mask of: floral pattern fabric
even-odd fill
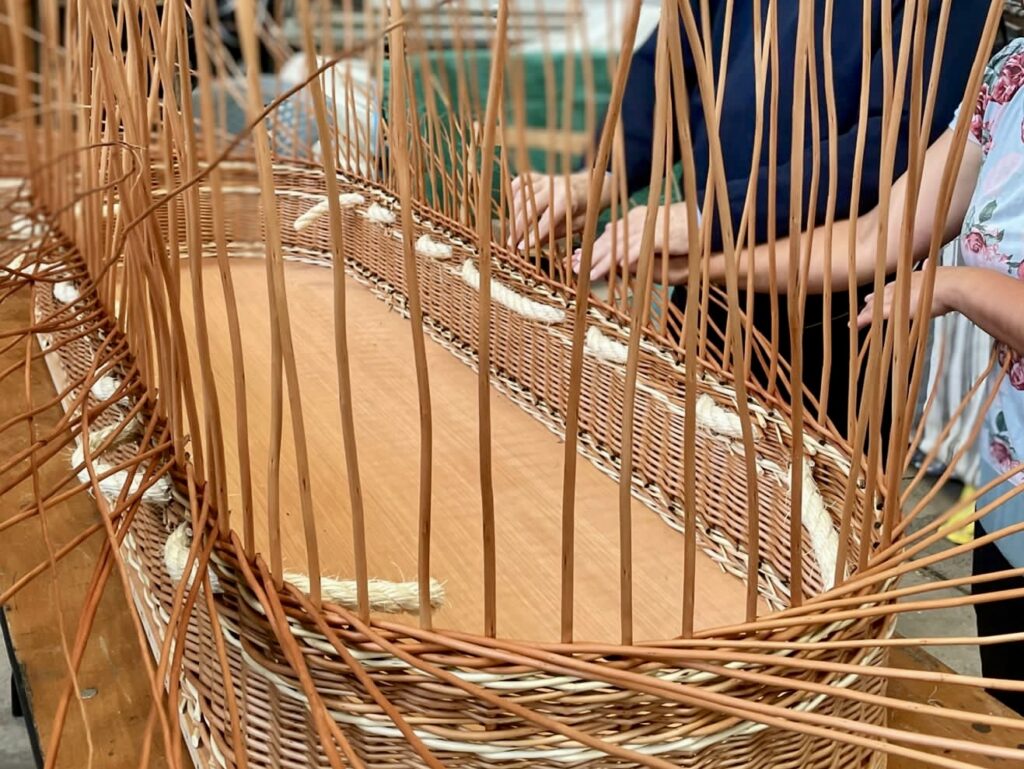
[[[1017,38],[989,61],[971,120],[970,137],[983,150],[983,162],[960,237],[961,252],[967,265],[1000,271],[1024,281],[1024,38]],[[998,390],[985,419],[980,453],[996,476],[1016,468],[1021,468],[1009,481],[1015,485],[1024,483],[1024,361],[1021,353],[999,345],[999,362],[1003,365],[993,374]],[[1010,509],[1019,505],[1008,505],[986,518],[984,525],[991,532],[1017,522],[1018,512]],[[1010,561],[1024,567],[1024,537],[1014,536],[1002,545]]]

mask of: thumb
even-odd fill
[[[856,321],[858,328],[863,328],[871,324],[874,312],[874,295],[872,294],[866,297],[864,305],[857,316]]]

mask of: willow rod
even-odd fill
[[[508,0],[499,0],[493,52],[488,89],[482,147],[480,178],[476,208],[480,280],[478,326],[478,385],[477,390],[479,431],[478,435],[484,565],[483,584],[484,606],[484,633],[493,637],[497,631],[496,539],[492,457],[492,423],[490,397],[491,383],[491,322],[492,312],[491,281],[492,267],[491,260],[492,224],[490,207],[496,129],[499,120],[498,107],[503,85],[509,5]]]
[[[563,457],[561,550],[563,554],[561,577],[561,634],[563,642],[571,640],[573,635],[575,532],[575,497],[580,404],[582,392],[583,349],[590,293],[590,274],[604,171],[608,166],[622,99],[631,60],[630,54],[635,38],[640,16],[641,0],[631,0],[626,21],[608,110],[602,130],[587,193],[587,211],[583,229],[573,328],[569,386],[565,416],[565,444]]]

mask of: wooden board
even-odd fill
[[[888,689],[889,696],[910,702],[950,708],[964,711],[1013,718],[1018,715],[982,690],[942,683],[893,680]],[[995,729],[986,725],[969,721],[937,720],[927,715],[898,709],[890,714],[890,726],[907,731],[924,733],[986,745],[1024,749],[1024,719],[1019,730]],[[953,672],[921,648],[910,647],[892,651],[891,666],[903,669],[948,673]],[[943,751],[943,757],[966,762],[985,769],[1019,769],[1019,762],[1006,759],[984,758],[958,751],[952,752]],[[887,769],[920,769],[921,763],[898,757],[890,757]]]
[[[91,765],[97,767],[136,766],[151,702],[146,677],[141,672],[142,649],[133,628],[128,602],[115,575],[102,596],[92,634],[80,668],[81,708],[73,698],[56,763],[57,768],[79,769]],[[99,532],[59,563],[55,572],[45,572],[12,598],[6,607],[16,661],[24,671],[32,717],[44,752],[49,743],[56,709],[69,677],[61,637],[71,646],[104,535]],[[39,519],[28,519],[0,533],[0,592],[48,557]],[[51,541],[57,549],[86,528],[101,521],[92,499],[79,493],[75,498],[45,509],[45,521]],[[0,423],[26,411],[23,374],[20,370],[0,383]],[[24,327],[29,317],[27,288],[0,303],[0,334]],[[30,479],[0,498],[0,522],[8,519],[34,498]],[[31,385],[35,404],[53,397],[54,391],[46,365],[39,359],[31,367]],[[28,446],[26,423],[4,432],[0,445],[0,462]],[[70,454],[62,453],[41,467],[42,486],[48,490],[66,469]],[[0,369],[24,360],[25,344],[19,344],[0,356]],[[35,419],[38,432],[50,430],[61,415],[55,407]],[[156,745],[153,767],[165,766],[160,745]]]
[[[409,322],[390,310],[366,288],[350,280],[346,296],[357,442],[366,513],[370,577],[395,580],[416,578],[419,453],[418,406]],[[562,441],[509,400],[492,389],[494,476],[497,536],[498,634],[508,637],[556,641],[559,631]],[[483,556],[480,509],[476,373],[435,342],[427,340],[434,432],[432,575],[446,583],[447,605],[436,617],[437,626],[477,632],[483,629]],[[322,573],[350,577],[354,574],[351,521],[338,401],[332,314],[332,274],[325,268],[289,262],[285,270],[311,466],[311,485],[316,511]],[[618,485],[585,460],[579,462],[576,539],[576,638],[590,640],[619,640]],[[260,549],[267,548],[266,497],[270,402],[270,339],[266,276],[262,260],[231,262],[242,325],[258,538]],[[635,635],[638,640],[674,637],[680,629],[684,539],[641,503],[632,503]],[[207,260],[203,268],[213,367],[225,430],[232,504],[239,502],[232,360],[216,263]],[[698,557],[697,628],[743,620],[744,586],[701,553]],[[290,420],[286,409],[281,502],[285,568],[307,570]],[[194,320],[190,295],[183,288],[182,313],[190,337]],[[231,524],[240,532],[242,523],[237,514]],[[202,392],[197,371],[193,371],[197,392]]]

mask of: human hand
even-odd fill
[[[565,236],[567,213],[571,218],[571,227],[573,232],[581,227],[585,218],[587,198],[591,171],[582,171],[567,177],[528,173],[517,176],[512,182],[509,196],[510,218],[510,229],[507,244],[510,249],[522,250],[529,244],[543,243],[552,233],[557,237]],[[601,196],[601,208],[609,205],[611,189],[610,177],[605,176]]]
[[[644,205],[632,209],[622,218],[607,225],[603,233],[594,243],[590,275],[591,280],[603,279],[614,268],[615,262],[627,264],[631,272],[635,273],[640,257],[643,229],[647,210]],[[656,275],[660,274],[657,270],[658,259],[668,259],[668,284],[677,284],[685,281],[688,274],[688,235],[686,203],[673,203],[667,208],[659,206],[656,216],[653,247],[656,263]],[[572,270],[578,273],[581,259],[581,250],[577,249],[572,256]],[[667,237],[665,223],[666,214],[668,218]]]
[[[929,309],[929,317],[937,317],[946,314],[954,310],[949,298],[955,274],[950,271],[957,268],[941,267],[935,271],[934,286],[931,305]],[[913,319],[918,311],[925,283],[925,272],[917,270],[910,275],[910,289],[909,318]],[[896,282],[891,282],[884,287],[881,297],[877,299],[881,304],[882,317],[885,321],[891,318],[896,295]],[[876,298],[873,294],[866,296],[865,304],[856,320],[859,329],[871,324],[874,311]]]

